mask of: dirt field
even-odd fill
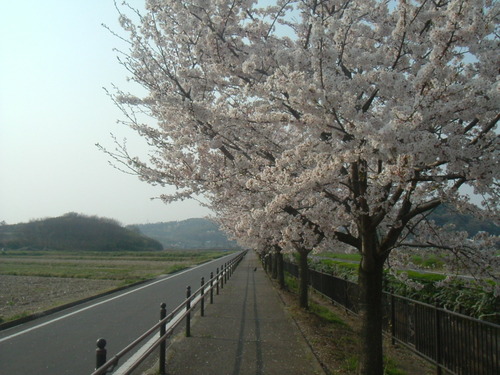
[[[0,259],[0,324],[9,321],[93,296],[129,284],[143,280],[151,279],[161,275],[172,273],[223,255],[222,251],[185,251],[181,252],[171,251],[147,253],[126,253],[117,255],[112,253],[66,252],[27,252],[15,251],[2,252]]]
[[[98,294],[114,288],[124,283],[119,280],[99,280],[67,278],[28,276],[22,276],[0,275],[0,323],[10,320],[14,318],[41,312],[51,308]]]

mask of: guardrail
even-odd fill
[[[154,325],[131,343],[116,354],[111,359],[107,360],[106,340],[102,338],[97,339],[96,358],[96,370],[90,375],[99,375],[106,374],[115,370],[120,360],[136,348],[148,338],[153,336],[147,343],[142,346],[142,349],[133,356],[117,369],[113,374],[116,375],[126,375],[130,374],[150,355],[157,350],[159,350],[159,374],[164,375],[166,372],[166,340],[171,337],[175,329],[185,320],[185,333],[186,337],[191,336],[191,314],[198,304],[200,304],[200,314],[204,317],[205,307],[205,298],[209,298],[211,305],[214,300],[214,288],[217,295],[224,286],[247,251],[243,251],[221,267],[220,273],[218,268],[217,268],[215,277],[212,271],[209,279],[206,283],[202,277],[200,287],[193,294],[189,285],[186,290],[186,297],[185,301],[175,308],[171,313],[167,315],[165,302],[160,304],[160,321]],[[159,335],[154,337],[155,332]]]
[[[447,373],[458,375],[500,375],[500,325],[483,321],[400,296],[384,292],[383,297],[384,329],[391,335],[392,343],[399,342],[437,367],[437,374]],[[358,302],[359,288],[357,284],[325,273],[309,269],[309,285],[317,291],[355,314],[359,312]],[[298,266],[292,263],[284,262],[284,270],[297,278],[299,275]]]

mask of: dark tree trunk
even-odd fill
[[[360,315],[362,323],[361,332],[361,345],[359,369],[359,374],[364,375],[383,375],[383,347],[382,324],[382,293],[383,271],[383,261],[374,259],[371,257],[363,255],[359,271],[360,301]]]
[[[278,280],[280,288],[281,289],[285,289],[284,264],[283,255],[281,251],[277,251],[276,255],[277,259],[277,266]]]
[[[388,254],[389,244],[385,243],[384,247],[385,251],[381,251],[381,244],[377,232],[377,227],[380,222],[380,218],[371,216],[369,203],[366,199],[368,188],[370,184],[368,178],[368,161],[359,158],[357,162],[351,163],[350,178],[354,200],[360,213],[356,220],[358,231],[358,239],[354,243],[360,251],[362,256],[359,269],[360,304],[361,332],[361,341],[359,371],[359,375],[383,375],[383,348],[382,325],[382,293],[383,265]],[[411,206],[404,205],[401,218],[406,217],[407,211]],[[398,235],[398,228],[394,228],[392,240],[396,240]]]
[[[299,305],[301,308],[308,309],[308,283],[309,279],[308,258],[308,252],[304,250],[299,250]]]
[[[273,279],[277,279],[278,277],[278,262],[277,264],[278,257],[276,251],[275,251],[271,254],[272,264],[272,272],[271,276]]]

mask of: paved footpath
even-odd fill
[[[288,315],[280,298],[261,266],[254,251],[249,251],[219,294],[214,296],[214,305],[206,301],[205,316],[200,318],[198,311],[192,321],[191,338],[182,337],[175,340],[168,350],[167,359],[167,374],[174,375],[324,375],[323,371],[295,324]]]

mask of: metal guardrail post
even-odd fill
[[[210,274],[210,304],[213,304],[213,278],[214,276],[212,271]]]
[[[437,365],[436,372],[437,375],[442,375],[443,373],[441,362],[442,362],[441,353],[441,326],[440,311],[438,307],[436,305],[435,310],[435,337],[436,343],[435,341],[436,349],[436,361]]]
[[[391,313],[391,321],[390,319],[391,325],[391,341],[392,345],[395,345],[396,343],[395,337],[396,335],[396,330],[395,311],[395,301],[394,294],[391,293],[390,295]]]
[[[343,303],[345,310],[346,314],[348,311],[348,307],[347,309],[349,297],[348,286],[348,281],[347,276],[344,276],[343,281],[344,279],[344,303]]]
[[[190,337],[191,336],[190,329],[190,325],[191,315],[189,311],[191,307],[191,287],[189,286],[187,287],[186,298],[186,311],[188,311],[187,315],[186,316],[186,330],[185,335],[186,337]]]
[[[107,343],[105,339],[101,338],[99,338],[96,343],[97,348],[96,349],[96,366],[95,370],[99,369],[100,367],[106,363],[106,357],[107,351],[105,347]]]
[[[106,339],[101,338],[97,340],[96,359],[96,368],[92,375],[102,375],[113,371],[118,364],[118,361],[148,337],[159,331],[160,337],[142,354],[132,364],[126,363],[119,369],[128,374],[135,369],[151,354],[158,349],[160,350],[159,357],[160,357],[159,374],[164,375],[166,372],[166,339],[167,326],[170,332],[182,323],[181,315],[186,317],[186,338],[191,336],[190,326],[191,322],[192,297],[190,285],[186,292],[187,296],[185,302],[181,302],[172,312],[167,321],[166,304],[161,303],[160,321],[116,354],[111,360],[107,361]],[[217,294],[219,294],[219,278],[221,283],[220,287],[223,288],[224,283],[229,277],[241,260],[242,256],[238,258],[226,263],[218,268],[216,278],[213,277],[213,272],[211,273],[210,286],[210,302],[213,303],[213,288],[217,286]],[[201,301],[204,307],[205,287],[205,281],[202,277],[201,297]],[[198,299],[194,299],[194,305],[198,304]],[[217,285],[212,285],[214,280]],[[127,365],[127,369],[121,368]],[[174,323],[171,319],[176,318]],[[185,304],[185,310],[183,310]]]
[[[220,284],[221,284],[220,286],[222,290],[224,286],[224,278],[225,266],[224,263],[221,267],[221,273]]]
[[[204,287],[205,281],[203,276],[201,279],[201,313],[202,318],[204,315],[205,306],[204,301]]]
[[[166,342],[165,340],[160,344],[159,361],[159,374],[161,375],[165,375],[166,373]],[[166,316],[166,305],[165,303],[161,303],[160,308],[161,306],[160,313],[160,321],[164,319]],[[162,338],[165,334],[166,332],[166,323],[163,323],[160,327],[160,335]]]
[[[219,295],[219,268],[217,268],[216,273],[217,277],[216,278],[216,294]]]

